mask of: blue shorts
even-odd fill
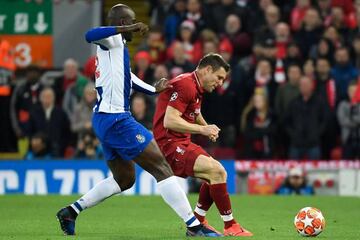
[[[131,160],[137,157],[147,146],[151,142],[153,138],[152,134],[132,117],[130,113],[126,112],[127,113],[94,113],[92,121],[94,132],[102,144],[105,160],[114,160],[120,156],[123,160]]]

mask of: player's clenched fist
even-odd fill
[[[213,124],[211,125],[202,126],[200,132],[201,134],[210,138],[211,137],[218,136],[220,130],[221,129],[216,126],[216,125]],[[216,138],[215,139],[216,141]]]
[[[141,22],[137,22],[139,23],[135,23],[136,27],[136,31],[139,31],[141,35],[145,35],[148,31],[149,29],[148,25],[145,24]]]

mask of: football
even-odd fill
[[[294,224],[297,231],[301,236],[310,237],[314,237],[318,235],[324,230],[325,226],[325,219],[322,213],[319,209],[312,207],[305,207],[300,210],[296,215],[294,220]]]

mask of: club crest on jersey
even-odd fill
[[[177,91],[176,93],[175,91],[171,96],[170,101],[173,101],[177,99],[178,95]]]
[[[141,134],[137,134],[136,137],[137,141],[140,143],[144,143],[145,141],[145,136]]]

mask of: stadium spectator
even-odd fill
[[[55,92],[56,98],[56,105],[61,106],[63,102],[64,95],[67,89],[74,83],[81,84],[85,82],[85,77],[80,74],[79,72],[79,68],[78,64],[74,59],[70,58],[66,60],[65,60],[63,68],[63,75],[55,79],[54,82],[53,87]],[[82,85],[85,86],[85,84]]]
[[[318,58],[316,61],[316,94],[325,101],[329,114],[327,121],[326,128],[322,136],[321,143],[322,155],[324,159],[329,159],[331,151],[336,145],[336,140],[338,132],[338,127],[336,119],[336,106],[337,102],[336,95],[336,87],[335,80],[331,77],[330,73],[331,67],[330,62],[325,58]]]
[[[325,26],[329,26],[331,25],[335,27],[342,36],[344,36],[345,40],[349,32],[349,28],[347,26],[346,17],[345,19],[344,10],[340,7],[332,7],[331,11],[331,15],[329,18],[329,22],[325,21]]]
[[[173,9],[173,1],[171,0],[150,0],[150,12],[151,18],[150,20],[151,26],[158,26],[164,22],[165,21],[165,17],[171,13]],[[184,2],[184,11],[185,9],[185,0],[181,0],[181,2]],[[174,4],[175,6],[176,8],[176,4]]]
[[[209,53],[214,53],[218,52],[218,44],[214,41],[204,41],[202,45],[202,49],[203,55],[205,55]],[[230,44],[227,40],[227,44],[228,42],[231,46],[231,42]]]
[[[244,157],[250,159],[271,159],[273,156],[274,141],[275,127],[275,121],[274,116],[272,112],[269,108],[269,103],[267,99],[266,95],[263,89],[260,88],[255,90],[255,92],[251,100],[248,105],[245,109],[242,116],[242,129],[244,136]]]
[[[141,51],[145,51],[149,53],[150,57],[151,63],[156,64],[160,64],[164,62],[166,58],[166,46],[162,31],[160,27],[152,27],[149,32],[147,37],[144,41],[139,47],[139,52]]]
[[[289,171],[288,175],[285,179],[283,184],[277,189],[275,193],[281,195],[314,195],[314,191],[313,187],[308,184],[308,181],[304,172],[301,168],[291,168]]]
[[[296,98],[300,95],[299,88],[299,82],[302,75],[302,70],[300,66],[295,64],[292,64],[287,67],[287,82],[279,87],[276,93],[275,100],[275,106],[274,108],[276,115],[277,124],[276,145],[279,157],[283,157],[286,156],[288,151],[289,145],[289,139],[283,126],[285,126],[285,121],[286,113],[290,103]]]
[[[312,59],[308,59],[304,62],[303,67],[303,73],[304,75],[309,77],[314,80],[315,78],[315,68],[314,61]]]
[[[347,90],[349,83],[353,80],[357,79],[358,75],[358,71],[353,65],[350,60],[349,50],[345,47],[341,47],[336,50],[335,55],[335,61],[336,63],[334,67],[332,68],[331,73],[335,81],[336,85],[337,93],[337,97],[338,101],[341,101],[347,98]]]
[[[52,88],[46,88],[41,91],[40,96],[40,100],[41,106],[35,106],[30,112],[30,128],[29,135],[31,139],[37,133],[41,132],[45,135],[48,140],[47,144],[49,148],[49,152],[51,157],[63,157],[65,149],[68,145],[70,136],[70,125],[69,120],[65,112],[59,107],[55,105],[55,94]]]
[[[239,6],[237,4],[235,0],[221,0],[220,2],[216,4],[212,7],[211,16],[209,20],[209,25],[212,29],[213,30],[218,33],[223,33],[225,32],[225,28],[224,19],[226,19],[230,14],[234,14],[238,16],[242,19],[246,19],[246,9]]]
[[[148,129],[152,129],[152,118],[153,114],[148,112],[152,110],[148,108],[148,104],[145,96],[141,93],[137,93],[132,96],[131,101],[131,109],[132,115],[134,118]]]
[[[11,121],[14,131],[18,138],[23,137],[28,133],[29,129],[29,122],[30,112],[35,105],[39,104],[39,94],[43,87],[41,83],[40,84],[40,79],[42,72],[40,68],[34,65],[32,65],[28,67],[27,66],[25,80],[17,84],[12,94],[10,110],[11,117]]]
[[[272,67],[271,62],[265,59],[260,59],[257,63],[255,70],[253,74],[253,78],[247,83],[249,89],[246,94],[248,97],[247,99],[249,99],[252,94],[253,94],[255,89],[259,87],[264,88],[267,96],[269,100],[269,105],[271,108],[273,107],[275,95],[278,85],[274,80],[273,77]],[[249,93],[251,95],[249,96],[248,95]]]
[[[70,84],[68,88],[66,90],[63,99],[62,107],[66,113],[67,113],[69,118],[74,114],[74,110],[76,105],[80,102],[83,96],[85,86],[89,83],[88,79],[83,76],[79,74],[74,83]]]
[[[192,21],[195,24],[196,28],[197,31],[200,32],[206,28],[208,27],[208,25],[206,17],[203,13],[201,0],[188,0],[186,8],[187,10],[185,17],[185,21],[188,20]]]
[[[341,127],[341,135],[343,159],[360,159],[360,103],[351,103],[351,99],[353,99],[355,94],[356,90],[358,84],[354,81],[349,84],[348,89],[348,99],[343,100],[339,105],[337,111],[337,115],[339,123]]]
[[[142,80],[147,83],[151,84],[151,83],[153,79],[152,78],[154,70],[151,65],[151,57],[148,51],[141,51],[137,53],[136,52],[134,59],[135,63],[135,67],[133,73]]]
[[[174,9],[173,13],[167,16],[165,20],[165,31],[164,29],[165,39],[166,45],[169,46],[175,39],[178,31],[178,27],[185,16],[186,14],[186,0],[175,0],[174,5]],[[160,25],[163,22],[159,22]]]
[[[331,12],[331,1],[333,0],[318,0],[316,6],[323,21],[329,21],[328,18],[330,18]]]
[[[304,61],[298,44],[296,42],[292,41],[293,42],[288,43],[286,53],[287,54],[284,60],[284,66],[286,67],[290,65],[295,64],[301,66],[303,65],[303,61]]]
[[[279,22],[281,17],[280,15],[280,11],[278,7],[274,5],[270,5],[266,10],[265,14],[266,24],[262,26],[254,33],[255,35],[255,44],[257,44],[264,45],[268,40],[269,39],[275,39],[275,30],[276,26]]]
[[[327,116],[326,106],[323,100],[314,94],[314,81],[307,76],[303,76],[300,80],[299,86],[301,95],[293,100],[290,104],[286,114],[285,123],[286,130],[290,139],[290,148],[289,155],[290,159],[301,159],[305,158],[310,159],[320,159],[320,139],[326,128]]]
[[[277,49],[277,58],[282,59],[284,59],[287,55],[287,47],[291,40],[291,36],[290,31],[288,24],[284,23],[285,22],[281,22],[277,24],[275,30],[275,42]]]
[[[185,58],[192,63],[196,63],[201,57],[202,56],[201,47],[201,42],[195,38],[195,26],[193,22],[188,20],[185,21],[180,24],[179,34],[179,38],[173,42],[167,51],[167,58],[170,59],[174,56],[174,45],[178,43],[182,44],[185,51],[184,54],[185,54]]]
[[[99,141],[92,130],[86,130],[82,135],[78,142],[76,151],[75,156],[77,158],[96,159],[100,159],[103,155],[103,153],[101,145]]]
[[[250,20],[252,28],[254,29],[248,29],[252,32],[253,32],[257,29],[266,24],[266,22],[265,13],[267,8],[274,4],[272,0],[260,0],[258,1],[248,1],[247,4],[250,10],[250,14],[251,20]]]
[[[338,31],[334,26],[329,26],[324,30],[323,37],[329,39],[334,47],[337,48],[338,48],[344,45],[344,40],[340,33]]]
[[[283,85],[278,88],[275,99],[275,113],[276,113],[279,125],[283,125],[285,120],[285,114],[287,110],[290,103],[296,98],[300,95],[299,88],[299,83],[300,79],[302,76],[302,71],[300,67],[300,66],[293,64],[295,65],[289,65],[287,69],[287,82]]]
[[[296,0],[296,5],[293,9],[291,13],[291,20],[290,18],[291,27],[292,31],[299,31],[304,21],[307,12],[311,5],[311,4],[310,0]]]
[[[234,14],[230,14],[226,19],[225,22],[225,32],[222,38],[225,39],[229,40],[232,45],[233,49],[233,58],[238,59],[245,57],[251,54],[251,50],[252,46],[251,36],[246,32],[245,32],[243,28],[244,28],[243,24],[241,20],[238,16]]]
[[[167,67],[170,74],[170,78],[173,78],[185,72],[188,72],[194,70],[194,65],[186,59],[185,52],[185,50],[183,44],[179,42],[175,42],[173,45],[173,58],[169,60],[166,64]]]
[[[46,136],[43,132],[39,132],[35,134],[30,138],[30,146],[28,151],[25,157],[25,160],[32,160],[41,158],[44,159],[50,159],[51,157],[49,150],[48,144],[48,140]]]
[[[299,42],[299,44],[302,54],[305,58],[308,57],[309,52],[312,47],[317,44],[323,32],[323,28],[321,22],[321,20],[319,14],[316,9],[312,8],[310,8],[306,10],[304,17],[303,22],[298,30],[295,35],[295,39],[298,44]]]
[[[330,62],[330,64],[333,64],[334,59],[334,55],[335,49],[332,43],[329,39],[325,38],[321,38],[318,43],[314,46],[312,48],[310,51],[310,55],[311,59],[324,58],[328,59]]]
[[[79,103],[75,105],[73,114],[69,116],[70,118],[71,124],[71,128],[72,132],[76,133],[79,139],[80,138],[81,138],[83,133],[88,131],[91,130],[92,126],[92,121],[93,107],[95,103],[96,99],[96,92],[94,89],[95,87],[92,81],[85,86],[83,96]]]

